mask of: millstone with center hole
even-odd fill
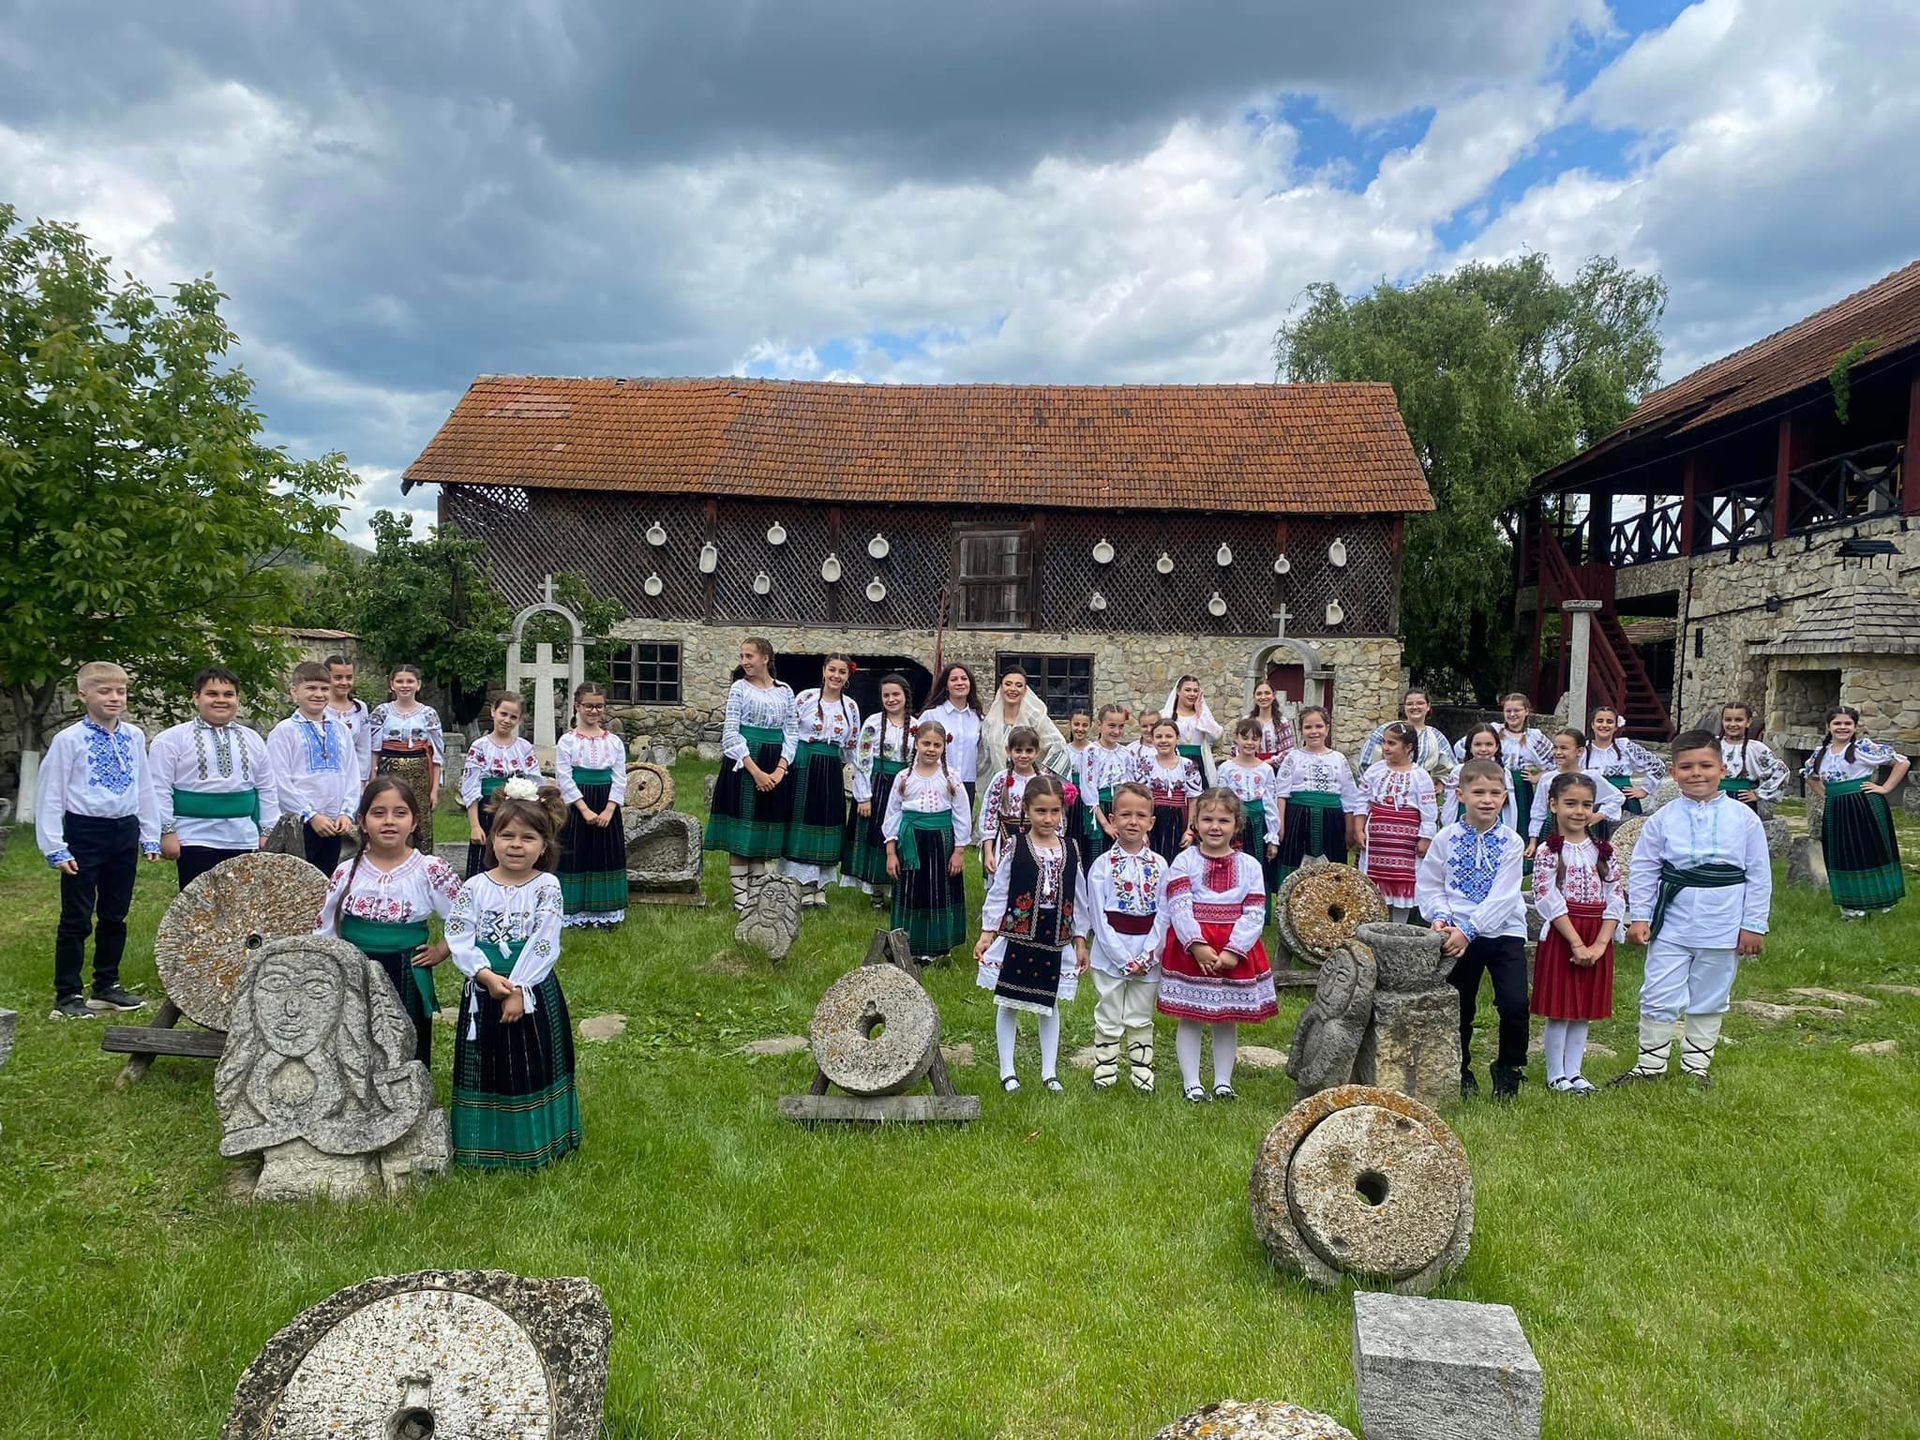
[[[831,985],[817,1006],[810,1027],[810,1045],[820,1070],[831,1083],[852,1095],[877,1096],[903,1093],[925,1079],[938,1052],[939,1014],[931,998],[912,976],[892,965],[862,965]]]
[[[1352,939],[1360,925],[1388,921],[1389,912],[1376,886],[1355,867],[1339,864],[1326,864],[1297,872],[1278,901],[1284,915],[1281,931],[1296,954],[1314,965],[1323,962],[1334,948]]]
[[[329,878],[303,859],[266,851],[232,857],[196,879],[170,903],[155,934],[154,953],[159,977],[169,999],[192,1021],[215,1030],[227,1030],[235,989],[248,962],[267,942],[310,934],[326,894]]]
[[[1456,1271],[1469,1250],[1473,1219],[1472,1179],[1464,1151],[1451,1130],[1430,1108],[1407,1096],[1369,1086],[1349,1085],[1321,1092],[1300,1103],[1263,1138],[1253,1166],[1250,1197],[1254,1231],[1276,1263],[1322,1286],[1338,1286],[1346,1275],[1386,1284],[1400,1293],[1425,1294]]]
[[[664,766],[646,759],[628,763],[623,813],[642,817],[671,810],[675,794],[672,772]]]

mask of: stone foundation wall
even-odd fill
[[[1186,672],[1200,676],[1218,720],[1243,712],[1256,660],[1277,644],[1272,637],[1019,631],[948,630],[942,655],[990,678],[999,651],[1091,656],[1095,705],[1116,701],[1135,709],[1159,706],[1176,679]],[[682,705],[665,707],[613,704],[629,739],[683,748],[718,737],[725,697],[741,640],[762,633],[780,652],[914,655],[929,664],[936,640],[932,630],[888,630],[627,620],[615,627],[614,640],[679,642],[682,656]],[[1352,751],[1374,725],[1394,717],[1405,681],[1398,638],[1373,636],[1306,641],[1333,675],[1336,746]],[[1293,664],[1304,658],[1287,650],[1273,658]]]

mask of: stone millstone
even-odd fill
[[[1347,1275],[1386,1285],[1399,1293],[1424,1294],[1455,1273],[1468,1254],[1473,1224],[1472,1178],[1465,1154],[1453,1132],[1430,1108],[1409,1097],[1373,1087],[1352,1085],[1322,1092],[1301,1102],[1266,1135],[1257,1152],[1249,1185],[1253,1230],[1276,1264],[1326,1288],[1337,1287]]]
[[[227,1030],[235,991],[247,963],[269,941],[311,934],[326,894],[329,878],[301,858],[265,852],[234,856],[197,878],[169,904],[156,933],[154,943],[156,969],[168,997],[188,1019],[214,1030]]]
[[[1329,864],[1298,872],[1281,908],[1286,917],[1285,933],[1294,952],[1310,963],[1321,964],[1335,947],[1352,939],[1361,924],[1387,922],[1390,913],[1376,886],[1356,868],[1347,865]]]
[[[623,812],[641,816],[653,815],[671,809],[675,794],[674,779],[669,769],[652,761],[639,760],[628,763]]]
[[[1229,1400],[1209,1404],[1160,1430],[1153,1440],[1354,1440],[1352,1433],[1329,1416],[1287,1403],[1261,1400],[1246,1402]]]
[[[1385,992],[1415,993],[1443,987],[1456,961],[1444,954],[1444,936],[1428,928],[1406,924],[1368,923],[1358,927],[1355,938],[1370,949],[1378,968],[1378,990]]]
[[[222,1440],[334,1440],[348,1436],[541,1436],[548,1440],[594,1440],[601,1432],[612,1320],[599,1289],[584,1278],[528,1279],[502,1271],[432,1271],[377,1278],[346,1288],[300,1314],[268,1342],[237,1384]]]
[[[939,1014],[930,996],[912,976],[892,965],[861,965],[830,986],[815,1009],[810,1026],[810,1042],[817,1065],[828,1080],[850,1094],[864,1096],[900,1094],[926,1078],[938,1051]]]
[[[1649,817],[1643,815],[1629,817],[1615,827],[1610,839],[1613,852],[1612,873],[1618,875],[1624,884],[1633,851]]]

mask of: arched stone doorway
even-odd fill
[[[1263,679],[1272,686],[1289,714],[1296,713],[1303,706],[1321,706],[1332,709],[1335,690],[1335,668],[1326,662],[1312,644],[1282,638],[1264,645],[1253,654],[1245,679],[1244,692],[1249,708],[1255,686]]]

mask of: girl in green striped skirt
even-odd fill
[[[1858,711],[1842,706],[1828,712],[1825,741],[1810,757],[1801,773],[1824,794],[1823,842],[1831,895],[1846,919],[1860,919],[1867,911],[1891,909],[1904,895],[1904,878],[1887,795],[1902,781],[1911,761],[1886,744],[1872,740],[1860,730]],[[1883,767],[1891,767],[1883,781],[1874,779]]]
[[[827,904],[826,888],[837,879],[848,813],[846,769],[852,760],[860,729],[859,706],[844,693],[854,666],[849,656],[834,653],[824,658],[821,687],[802,691],[795,701],[797,739],[793,770],[793,802],[782,849],[785,873],[801,886],[803,907],[820,908]]]
[[[727,853],[734,909],[744,911],[750,895],[779,864],[792,805],[792,787],[786,783],[798,744],[796,704],[792,689],[776,679],[774,647],[763,637],[743,639],[739,649],[741,677],[731,684],[726,700],[722,736],[722,760],[703,841],[706,851]]]
[[[881,711],[862,722],[851,765],[853,806],[843,838],[841,884],[858,886],[872,895],[875,910],[890,908],[891,881],[888,874],[886,842],[882,831],[888,799],[895,779],[910,763],[911,740],[910,685],[905,676],[895,673],[883,677],[879,687]]]
[[[564,899],[565,924],[612,928],[624,920],[628,892],[622,812],[626,780],[626,751],[623,739],[603,728],[608,696],[596,682],[578,685],[573,696],[575,723],[556,745],[555,767],[558,792],[569,810],[560,837],[559,877]]]
[[[923,717],[915,730],[913,766],[897,776],[887,800],[883,831],[887,846],[887,871],[895,883],[891,927],[907,930],[912,954],[925,960],[942,958],[965,938],[967,927],[962,876],[964,849],[971,837],[970,803],[965,788],[945,767],[946,731],[938,722]]]
[[[503,790],[495,806],[488,838],[487,869],[464,884],[444,927],[454,964],[467,979],[457,1022],[451,1124],[454,1162],[481,1168],[537,1169],[580,1147],[581,1139],[570,1016],[555,970],[560,953],[564,906],[559,879],[552,873],[558,861],[557,831],[564,808],[557,787],[541,787],[537,799],[524,796],[530,782],[516,779]]]
[[[1348,856],[1349,817],[1360,813],[1364,804],[1346,756],[1330,748],[1330,718],[1325,708],[1314,706],[1301,710],[1298,720],[1301,743],[1274,762],[1279,832],[1275,887],[1312,855],[1343,864]]]

